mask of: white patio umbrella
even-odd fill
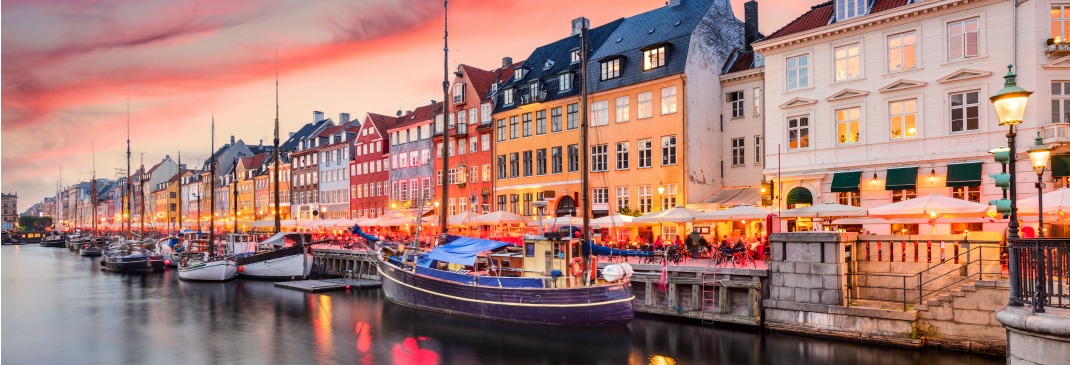
[[[1063,188],[1049,192],[1043,194],[1043,208],[1045,214],[1057,214],[1061,212],[1070,212],[1070,189],[1066,188]],[[1018,215],[1036,215],[1038,211],[1038,197],[1035,196],[1030,198],[1020,199],[1017,202]]]
[[[545,226],[557,226],[557,227],[570,225],[577,226],[582,225],[583,219],[578,217],[572,216],[560,216],[555,218],[549,219],[544,219],[542,225]]]
[[[942,218],[976,218],[985,216],[990,208],[988,204],[982,204],[935,194],[911,199],[869,209],[869,217],[896,219],[921,218],[932,220]]]
[[[591,226],[600,228],[603,227],[615,227],[630,226],[635,224],[633,222],[635,217],[624,215],[618,214],[597,218],[590,221]]]
[[[696,220],[703,221],[729,221],[755,219],[765,219],[770,214],[775,212],[759,207],[749,205],[742,205],[722,210],[712,211],[703,213],[696,216]]]
[[[688,223],[694,221],[696,216],[700,215],[703,212],[683,207],[678,206],[676,207],[656,212],[649,213],[639,217],[634,218],[632,222],[647,223]]]
[[[447,224],[455,226],[467,226],[475,224],[475,219],[479,216],[467,210],[460,213],[454,215],[447,218]]]
[[[519,215],[502,211],[498,211],[478,216],[474,222],[483,225],[496,225],[505,224],[524,223],[528,220]]]
[[[810,206],[785,210],[780,212],[780,217],[785,218],[816,218],[839,217],[854,217],[867,215],[867,210],[864,208],[847,205],[827,203]]]

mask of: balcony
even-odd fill
[[[1070,54],[1070,43],[1063,39],[1056,38],[1054,39],[1048,39],[1046,43],[1045,51],[1045,55],[1050,57],[1053,56],[1060,56]]]
[[[527,93],[519,95],[519,105],[524,105],[533,103],[537,102],[541,102],[545,100],[547,96],[547,92],[544,90],[540,90],[536,92]]]
[[[1043,141],[1045,144],[1062,143],[1066,143],[1070,142],[1070,122],[1065,123],[1053,123],[1043,126]]]

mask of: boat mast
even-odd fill
[[[449,191],[448,177],[449,175],[449,152],[447,147],[450,137],[450,127],[448,123],[448,118],[446,114],[449,102],[448,59],[448,0],[444,0],[444,28],[443,32],[444,38],[443,78],[442,85],[444,98],[441,111],[443,120],[443,143],[444,151],[442,155],[443,166],[441,179],[442,193],[440,204],[439,219],[439,224],[441,236],[441,241],[445,243],[446,235],[448,230],[447,223],[447,215]]]
[[[281,211],[279,185],[280,178],[279,174],[280,156],[281,158],[279,131],[279,93],[278,70],[278,53],[276,49],[276,96],[276,115],[274,129],[274,172],[273,176],[274,188],[274,221],[275,233],[281,232],[281,221],[280,217]]]
[[[132,226],[132,189],[131,180],[132,174],[130,161],[131,159],[130,136],[130,124],[129,101],[128,97],[127,104],[127,119],[128,131],[126,160],[127,162],[127,171],[128,177],[126,180],[126,193],[127,201],[125,207],[124,217],[125,223],[124,232],[127,240],[131,240]]]
[[[209,254],[210,256],[215,252],[214,241],[215,230],[214,229],[214,220],[216,203],[217,203],[215,194],[216,180],[216,164],[217,156],[215,155],[214,138],[214,112],[213,112],[211,121],[211,147],[209,167],[210,189],[209,194],[211,198],[210,217],[209,248]]]
[[[589,231],[590,222],[589,175],[589,165],[588,156],[589,152],[588,129],[588,115],[587,111],[588,101],[587,79],[588,47],[588,25],[584,20],[580,34],[580,40],[581,68],[580,73],[581,101],[580,105],[581,127],[581,147],[580,156],[581,170],[582,228],[582,246],[581,254],[584,258],[585,263],[584,278],[589,278],[588,272],[597,268],[591,267],[586,248],[587,243],[592,239],[592,235]]]
[[[92,221],[91,225],[92,233],[92,238],[96,239],[97,233],[97,181],[95,173],[95,142],[91,140],[92,158],[92,168],[91,197]]]
[[[54,212],[53,227],[54,231],[58,233],[59,209],[60,195],[61,197],[60,190],[60,182],[62,174],[62,166],[60,166],[60,180],[57,180],[56,189],[56,197],[54,201]]]
[[[178,175],[179,175],[178,184],[178,197],[177,212],[176,217],[177,225],[176,234],[182,231],[182,227],[183,219],[182,211],[183,185],[184,185],[183,166],[181,162],[181,151],[178,151],[178,161],[177,161],[179,170]]]
[[[233,197],[232,201],[233,211],[234,212],[233,217],[234,224],[233,225],[233,233],[235,234],[239,233],[238,230],[238,205],[237,176],[237,169],[239,160],[236,154],[234,158],[234,163],[232,169],[232,187]]]
[[[144,153],[141,153],[140,167],[139,176],[139,184],[141,191],[141,196],[139,200],[139,234],[141,239],[144,239],[145,210],[145,176],[144,163],[143,159],[144,157]]]

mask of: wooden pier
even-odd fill
[[[323,274],[332,276],[347,277],[358,279],[380,280],[378,273],[376,259],[376,253],[372,251],[362,250],[328,249],[322,249],[318,248],[313,251],[313,262],[324,269]]]
[[[334,278],[330,279],[308,280],[279,282],[274,283],[275,287],[301,291],[309,293],[314,293],[352,289],[376,288],[380,286],[380,282],[376,280],[345,278]]]

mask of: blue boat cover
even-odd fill
[[[359,225],[355,225],[349,230],[354,234],[358,235],[366,240],[370,243],[378,242],[379,240],[378,238],[372,235],[366,234],[368,233],[363,232]]]
[[[468,237],[457,237],[447,237],[447,244],[436,247],[429,253],[418,261],[418,266],[429,267],[433,261],[440,261],[471,266],[475,263],[477,254],[498,249],[509,245],[509,243],[498,241]]]
[[[648,257],[653,256],[653,252],[640,250],[629,250],[613,249],[605,246],[595,245],[591,240],[587,240],[583,246],[584,253],[588,255],[607,256],[625,256]]]
[[[459,283],[470,285],[474,283],[483,286],[510,288],[543,288],[543,281],[539,278],[500,277],[496,276],[477,276],[433,269],[422,267],[417,267],[416,272],[418,274]]]

